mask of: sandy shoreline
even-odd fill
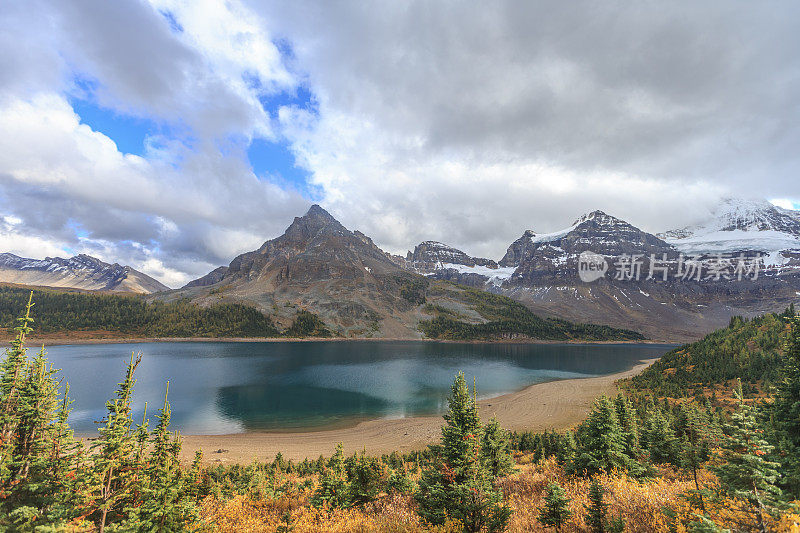
[[[246,463],[255,460],[272,460],[278,451],[287,459],[299,460],[331,455],[337,442],[342,442],[346,453],[350,454],[365,449],[368,454],[377,455],[394,451],[406,452],[421,449],[440,438],[441,416],[400,418],[363,421],[351,427],[308,432],[252,432],[224,435],[183,435],[183,460],[191,460],[196,450],[201,449],[207,462]],[[604,394],[615,394],[617,381],[637,374],[658,359],[648,359],[641,362],[629,370],[605,376],[561,380],[532,385],[523,390],[479,402],[481,418],[485,421],[496,415],[503,427],[512,430],[542,431],[546,429],[562,430],[574,426],[585,418],[594,399]]]
[[[328,338],[308,337],[299,338],[285,337],[202,337],[156,338],[140,337],[81,338],[38,336],[32,336],[28,338],[27,343],[32,346],[43,345],[47,346],[68,345],[156,343],[224,342],[237,343],[292,342],[412,342],[470,344],[540,344],[544,345],[561,344],[593,345],[610,344],[675,344],[676,341],[647,339],[639,340],[610,340],[606,341],[523,339],[482,340],[461,340],[418,338],[355,338],[333,337]],[[10,340],[6,339],[0,342],[0,346],[10,346]]]

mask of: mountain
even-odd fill
[[[422,243],[404,259],[384,252],[369,237],[358,231],[350,231],[318,205],[313,205],[304,216],[296,218],[281,236],[265,242],[260,248],[234,258],[227,267],[221,267],[175,291],[156,296],[163,300],[189,299],[205,306],[222,302],[251,304],[266,314],[283,330],[290,329],[304,310],[317,315],[326,328],[338,335],[350,337],[421,338],[424,330],[426,336],[440,338],[490,338],[607,339],[640,339],[636,332],[576,324],[538,317],[520,304],[502,296],[459,286],[421,276],[420,272],[430,273],[437,265],[455,271],[459,268],[499,271],[495,261],[470,257],[460,251],[435,242]]]
[[[710,213],[706,220],[699,224],[665,232],[658,235],[685,254],[736,254],[740,252],[749,252],[765,254],[767,265],[774,267],[800,267],[800,212],[779,208],[766,201],[748,200],[731,198],[725,200]]]
[[[221,301],[249,303],[271,316],[280,327],[287,328],[300,310],[308,310],[318,315],[327,326],[344,335],[366,335],[380,332],[381,336],[400,337],[418,336],[417,331],[408,331],[417,307],[402,297],[399,290],[411,275],[362,233],[348,230],[319,205],[313,205],[304,216],[296,218],[280,237],[266,241],[259,249],[236,256],[227,267],[221,267],[163,298],[189,298],[203,305]]]
[[[578,258],[582,252],[589,251],[607,257],[616,257],[626,254],[641,254],[647,258],[652,254],[660,258],[665,254],[669,257],[677,256],[673,247],[657,237],[641,230],[622,220],[598,210],[579,217],[571,226],[560,231],[544,234],[537,234],[530,230],[526,231],[521,238],[512,243],[499,264],[505,267],[515,267],[512,283],[524,283],[539,280],[559,281],[574,278],[577,274]]]
[[[731,201],[722,206],[714,217],[703,225],[657,235],[646,232],[625,221],[600,211],[588,212],[562,231],[540,234],[528,229],[508,247],[496,270],[480,269],[461,259],[460,264],[421,262],[429,268],[417,270],[431,278],[452,280],[510,297],[524,304],[536,314],[575,321],[609,325],[641,331],[651,338],[665,340],[691,340],[725,324],[734,315],[750,316],[783,309],[800,295],[800,273],[793,265],[800,252],[786,247],[794,242],[800,220],[796,212],[782,210],[764,202],[757,205],[741,201]],[[755,254],[766,254],[758,279],[737,279],[731,262],[729,278],[707,279],[719,253],[744,252],[747,261],[754,261]],[[583,252],[592,254],[607,270],[595,281],[583,282],[578,274],[579,261]],[[680,270],[687,274],[687,266],[680,257],[691,249],[696,257],[703,276],[675,276]],[[628,276],[620,276],[624,257],[629,257]],[[728,248],[713,247],[720,232]],[[632,256],[636,258],[638,275],[630,267]],[[669,275],[666,281],[662,276],[664,267]],[[453,258],[461,256],[445,249]],[[650,280],[651,266],[656,268]],[[651,265],[651,254],[657,261]]]
[[[443,279],[481,288],[488,279],[492,283],[499,283],[508,278],[513,272],[514,268],[500,268],[496,262],[490,259],[473,257],[460,250],[436,241],[424,241],[415,247],[413,251],[409,251],[405,259],[405,266],[423,275],[434,275],[439,279]]]
[[[169,290],[169,288],[152,278],[128,266],[106,263],[96,258],[82,254],[66,259],[48,257],[42,260],[24,258],[8,253],[1,253],[0,258],[0,281],[18,284],[82,289],[89,290],[141,293],[147,294]]]

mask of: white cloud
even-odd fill
[[[162,262],[174,262],[193,257],[201,262],[184,273],[197,276],[216,264],[227,262],[232,255],[257,246],[267,236],[279,233],[297,212],[307,205],[305,200],[270,183],[257,179],[239,158],[224,156],[215,152],[185,154],[178,168],[157,158],[151,159],[120,153],[109,138],[81,123],[64,98],[53,94],[40,94],[29,100],[7,100],[0,108],[0,122],[6,125],[0,132],[0,186],[5,192],[7,215],[20,221],[17,226],[61,236],[61,241],[76,241],[76,234],[67,231],[72,224],[96,243],[116,243],[120,255],[127,242],[138,243],[143,256],[158,252]],[[96,245],[107,252],[103,259],[117,261],[113,247]],[[165,267],[163,276],[176,276]],[[84,237],[81,247],[86,249],[88,245]],[[259,213],[258,218],[243,214]],[[154,264],[138,259],[145,266]]]
[[[789,147],[800,141],[798,58],[791,52],[800,42],[789,15],[766,5],[748,11],[720,3],[622,8],[614,4],[580,3],[498,2],[487,5],[416,2],[387,4],[298,2],[251,2],[272,30],[289,38],[319,102],[318,118],[298,109],[281,111],[283,130],[323,191],[323,200],[347,223],[373,235],[378,243],[397,251],[430,237],[496,258],[526,226],[541,232],[564,227],[585,211],[601,208],[654,232],[694,222],[723,196],[800,195],[800,157]],[[782,9],[795,12],[796,7],[782,2]]]
[[[0,17],[0,202],[4,222],[0,247],[36,257],[61,249],[92,252],[106,260],[126,262],[174,285],[201,274],[281,232],[309,203],[294,192],[255,177],[244,153],[252,138],[287,140],[320,192],[321,202],[351,228],[363,230],[383,246],[399,253],[423,239],[435,238],[494,259],[526,228],[545,233],[566,226],[583,212],[600,208],[651,231],[685,226],[697,220],[720,196],[766,196],[785,206],[799,198],[800,142],[797,6],[788,2],[745,9],[728,3],[619,6],[592,2],[399,3],[134,0],[115,2],[32,0],[3,7]],[[145,117],[165,129],[148,138],[143,156],[122,154],[111,139],[81,123],[68,101],[77,94],[119,114]],[[263,109],[260,99],[304,84],[314,94],[315,109]],[[283,56],[275,41],[289,42],[292,53]],[[169,28],[172,16],[181,29]]]

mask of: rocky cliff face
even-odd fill
[[[234,258],[229,265],[190,283],[169,298],[188,297],[203,303],[234,301],[252,303],[284,326],[288,325],[298,310],[304,309],[318,314],[328,326],[342,335],[398,337],[419,337],[413,317],[417,306],[402,297],[400,290],[411,274],[403,270],[394,258],[379,248],[365,234],[348,230],[321,207],[314,204],[304,216],[296,218],[281,236],[265,242],[260,248]]]
[[[610,258],[626,255],[638,254],[648,258],[652,254],[661,259],[665,254],[672,259],[677,256],[675,249],[667,243],[653,235],[643,231],[622,220],[600,211],[594,211],[579,218],[570,227],[560,231],[547,234],[538,234],[528,231],[510,246],[506,254],[499,263],[504,266],[515,266],[516,270],[509,281],[513,283],[535,283],[542,280],[566,280],[576,277],[578,269],[578,258],[582,252],[589,251]]]
[[[0,281],[19,284],[107,291],[142,293],[146,294],[169,290],[169,288],[152,278],[127,266],[106,263],[96,258],[81,254],[67,259],[48,257],[42,260],[25,258],[4,252],[0,257]]]

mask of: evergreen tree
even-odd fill
[[[556,531],[560,531],[562,525],[573,515],[568,508],[569,501],[562,487],[558,483],[552,482],[547,486],[544,498],[544,504],[537,519],[546,527],[554,527]]]
[[[96,518],[100,533],[104,531],[111,512],[113,520],[121,518],[125,503],[124,499],[129,496],[136,474],[133,463],[133,455],[135,448],[135,439],[131,432],[132,421],[131,416],[131,402],[135,381],[133,375],[141,360],[141,356],[136,357],[132,355],[123,381],[119,384],[115,398],[105,403],[108,413],[102,422],[103,426],[98,429],[100,436],[92,446],[93,451],[92,458],[96,481],[93,488],[93,497],[97,507]]]
[[[482,432],[474,390],[471,396],[462,373],[459,373],[451,389],[451,394],[448,400],[450,410],[444,416],[446,423],[442,428],[441,444],[430,447],[434,455],[432,463],[424,469],[417,498],[420,515],[432,524],[443,524],[448,518],[461,521],[466,532],[503,531],[512,511],[502,503],[502,492],[494,488],[495,478],[486,463],[481,448]]]
[[[0,386],[4,438],[0,443],[0,489],[3,497],[0,501],[0,527],[7,525],[19,531],[59,527],[77,515],[85,495],[75,471],[80,455],[80,445],[75,441],[66,421],[69,411],[68,384],[62,399],[59,398],[59,384],[55,377],[56,371],[49,365],[44,348],[30,361],[26,357],[25,337],[30,331],[32,301],[29,299],[15,339],[1,367]]]
[[[574,434],[572,430],[567,430],[562,438],[559,438],[555,454],[558,464],[563,465],[568,465],[573,461],[577,450],[577,445]]]
[[[10,439],[17,421],[16,415],[17,403],[19,395],[19,382],[27,364],[27,359],[25,343],[26,337],[33,329],[29,326],[34,320],[31,316],[31,310],[34,305],[32,301],[33,292],[30,292],[23,317],[16,319],[19,323],[15,328],[15,338],[11,341],[10,346],[5,352],[5,356],[0,367],[0,442],[4,444],[10,443]],[[0,458],[0,464],[4,464],[9,454],[7,450],[3,450],[3,454]]]
[[[707,491],[701,488],[698,477],[698,471],[702,463],[708,460],[710,455],[710,445],[716,445],[720,437],[720,431],[714,422],[709,419],[707,411],[698,408],[690,404],[681,404],[679,414],[676,425],[681,443],[680,450],[680,460],[684,468],[691,471],[695,487],[693,495],[696,498],[702,512],[706,512],[704,496]]]
[[[386,468],[379,459],[366,456],[366,452],[363,449],[360,455],[355,455],[346,463],[349,486],[349,493],[348,497],[349,501],[352,505],[361,505],[375,500],[385,484],[387,475]]]
[[[667,463],[679,465],[678,456],[678,441],[668,419],[665,415],[662,409],[656,408],[654,413],[649,416],[645,421],[643,432],[645,436],[650,459],[655,463]]]
[[[763,515],[781,494],[775,483],[779,476],[777,469],[780,465],[765,458],[773,448],[762,437],[763,430],[759,426],[754,409],[743,402],[740,386],[734,393],[740,404],[737,411],[732,414],[730,423],[725,426],[727,435],[722,444],[721,464],[714,468],[723,490],[731,496],[744,501],[747,505],[759,531],[766,532],[766,528]]]
[[[595,477],[590,485],[589,496],[589,504],[587,507],[586,521],[592,533],[605,533],[607,524],[607,516],[608,504],[605,503],[603,498],[604,494],[604,488]]]
[[[775,395],[772,411],[776,449],[782,464],[783,477],[781,481],[781,486],[792,499],[800,499],[800,317],[793,314],[789,320],[791,330],[784,351],[783,379],[779,382]]]
[[[632,460],[625,454],[625,441],[617,417],[613,402],[605,395],[596,400],[587,420],[579,427],[579,447],[572,462],[569,466],[569,471],[589,475],[593,475],[600,472],[610,472],[615,469],[626,471],[631,467]]]
[[[126,527],[149,532],[168,533],[185,531],[189,525],[197,519],[197,510],[193,501],[189,498],[192,488],[185,489],[183,472],[180,467],[179,458],[181,443],[177,434],[173,435],[169,430],[171,418],[171,408],[167,399],[169,386],[167,381],[164,404],[157,417],[159,421],[154,430],[151,440],[152,449],[145,472],[147,477],[142,494],[142,505],[129,508],[129,516]]]
[[[343,447],[340,442],[337,446],[336,451],[322,471],[320,478],[319,486],[313,495],[311,500],[313,505],[317,507],[321,507],[325,505],[332,507],[347,507],[350,503],[350,488],[345,467]]]
[[[625,452],[630,458],[636,458],[640,455],[639,444],[639,433],[637,420],[635,410],[628,399],[621,393],[614,399],[615,409],[622,433]]]
[[[729,529],[723,529],[706,516],[702,515],[697,515],[693,521],[688,524],[687,531],[690,533],[731,533]]]
[[[513,471],[514,461],[511,449],[510,437],[508,431],[502,428],[494,416],[483,429],[481,451],[483,455],[483,459],[493,477],[498,477],[507,475]]]

